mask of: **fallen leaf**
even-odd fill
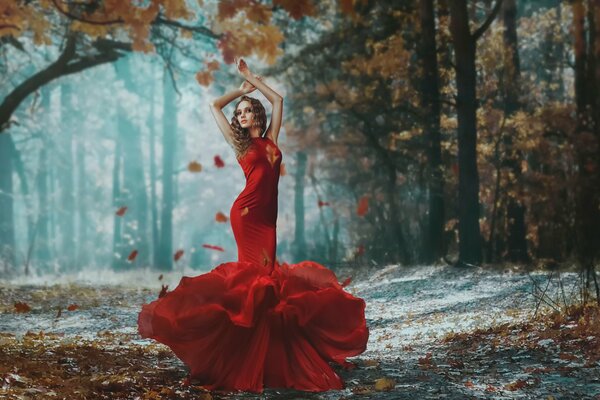
[[[80,307],[76,304],[70,304],[67,308],[68,311],[73,311],[79,308]]]
[[[15,311],[18,313],[23,313],[31,311],[31,308],[27,303],[23,302],[15,302],[14,305]]]
[[[376,379],[375,382],[375,386],[374,386],[376,391],[389,391],[395,388],[396,383],[394,379],[383,377],[385,378]]]

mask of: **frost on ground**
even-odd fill
[[[348,385],[345,390],[322,393],[307,393],[290,390],[267,389],[264,394],[208,392],[199,386],[182,384],[187,370],[166,346],[138,337],[136,327],[137,314],[142,303],[156,299],[162,284],[175,288],[182,273],[165,274],[160,281],[156,272],[108,273],[90,272],[68,277],[30,277],[0,283],[0,398],[129,398],[133,399],[194,398],[335,399],[350,398],[405,399],[522,398],[565,399],[600,398],[600,318],[595,314],[581,314],[576,321],[557,321],[549,328],[533,317],[537,302],[533,286],[547,287],[547,294],[568,296],[576,288],[577,274],[555,273],[550,280],[547,272],[525,272],[513,270],[459,269],[443,266],[400,267],[390,266],[375,271],[362,270],[346,289],[367,301],[366,313],[370,334],[367,351],[351,360],[357,367],[346,370],[335,368]],[[186,275],[197,275],[197,271],[182,271]],[[340,281],[347,276],[347,272],[337,274]]]

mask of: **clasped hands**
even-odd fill
[[[262,80],[262,77],[252,74],[246,63],[243,59],[234,58],[239,73],[246,79],[251,76],[254,76],[257,80]],[[246,80],[241,84],[240,89],[246,94],[253,92],[257,88],[247,80]]]

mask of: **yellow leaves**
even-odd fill
[[[197,173],[202,171],[202,165],[199,163],[195,161],[193,161],[188,164],[188,169],[190,172]]]
[[[395,388],[396,383],[394,379],[383,377],[385,378],[380,378],[375,380],[375,386],[374,386],[376,391],[389,391]]]

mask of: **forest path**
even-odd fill
[[[548,294],[558,293],[558,279],[549,280],[546,272],[515,272],[509,269],[498,271],[483,268],[457,269],[445,266],[398,267],[389,266],[381,269],[361,272],[346,289],[367,302],[366,313],[370,336],[366,352],[349,360],[356,364],[356,368],[349,370],[336,369],[346,382],[346,390],[315,393],[268,389],[260,396],[248,393],[230,394],[213,392],[213,398],[314,399],[359,398],[363,399],[566,398],[600,398],[600,363],[585,363],[577,354],[566,358],[552,339],[538,337],[525,331],[501,332],[498,327],[527,320],[535,310],[534,281],[543,287],[549,282]],[[41,392],[50,390],[60,398],[68,391],[75,398],[83,398],[92,393],[99,398],[207,398],[200,388],[182,386],[180,382],[185,376],[185,368],[166,347],[138,337],[136,326],[137,314],[142,303],[155,299],[162,283],[175,287],[182,272],[167,274],[160,283],[157,279],[158,273],[142,274],[133,273],[73,276],[69,284],[64,276],[55,282],[33,277],[0,284],[0,359],[1,395],[44,396]],[[577,274],[560,273],[567,297],[576,286]],[[15,313],[15,302],[24,302],[32,309],[22,313]],[[497,331],[478,334],[472,338],[464,333],[494,327]],[[453,342],[444,342],[444,336],[457,334]],[[56,364],[58,372],[51,372],[47,364]],[[187,275],[196,275],[197,271],[183,271]],[[526,336],[528,340],[518,340],[519,335]],[[391,390],[379,390],[382,384]]]

